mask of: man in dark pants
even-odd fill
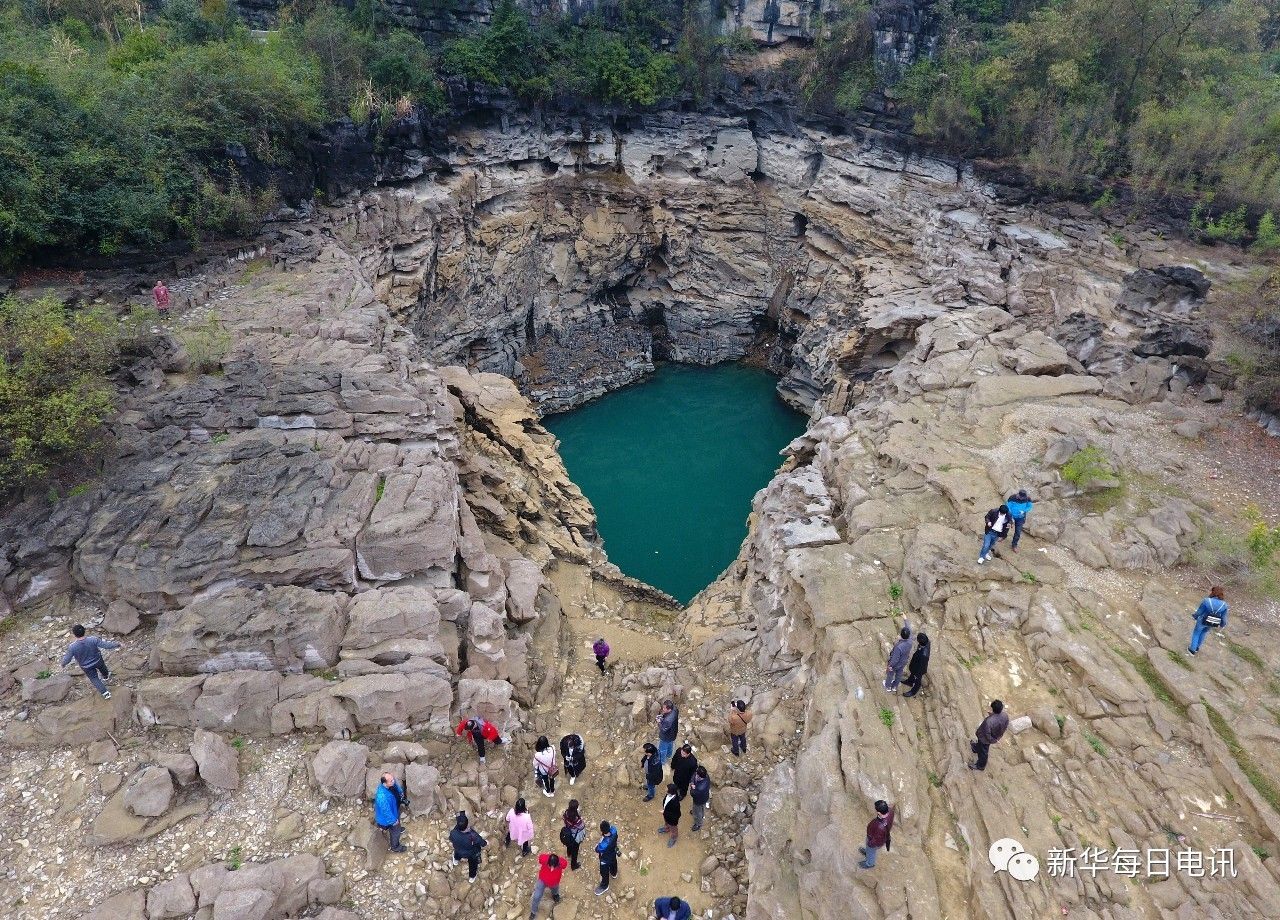
[[[468,882],[474,884],[477,877],[482,849],[487,846],[487,841],[472,828],[468,816],[463,812],[459,812],[456,817],[455,828],[450,831],[449,838],[454,850],[453,866],[464,860],[468,863]]]
[[[654,916],[655,920],[690,920],[692,914],[690,905],[684,902],[678,897],[663,897],[656,899]]]
[[[61,667],[66,668],[73,659],[79,664],[88,679],[103,699],[111,700],[111,694],[104,681],[110,678],[110,672],[102,655],[102,650],[117,650],[123,648],[120,643],[93,636],[87,636],[84,625],[75,624],[70,631],[76,640],[68,647],[61,661]]]
[[[403,828],[400,818],[401,809],[404,803],[404,792],[391,773],[383,773],[374,797],[375,821],[379,828],[387,832],[389,839],[389,848],[391,852],[400,853],[406,850],[400,841]]]
[[[665,700],[662,704],[661,713],[658,719],[659,738],[658,751],[658,759],[660,764],[664,764],[672,757],[675,742],[678,736],[679,720],[678,711],[671,700]]]
[[[975,741],[971,743],[971,748],[977,756],[976,760],[969,764],[969,768],[980,771],[985,770],[990,747],[1001,739],[1008,728],[1009,720],[1001,700],[996,700],[991,703],[991,712],[977,728]]]
[[[693,779],[698,762],[691,745],[686,743],[678,751],[672,761],[672,780],[676,787],[678,796],[682,799],[687,795],[690,783]]]
[[[607,820],[601,822],[600,827],[602,838],[595,848],[599,858],[601,883],[593,892],[597,896],[605,894],[609,890],[610,880],[618,877],[618,865],[617,861],[618,845],[618,831]]]

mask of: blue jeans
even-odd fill
[[[745,734],[743,735],[731,735],[732,753],[736,755],[747,752],[747,738]]]
[[[1025,517],[1022,518],[1014,517],[1012,519],[1014,530],[1011,545],[1013,549],[1017,548],[1019,543],[1023,528],[1025,524]]]
[[[996,531],[990,531],[985,534],[983,541],[982,548],[980,552],[980,559],[989,556],[1000,536]]]
[[[656,785],[651,783],[646,782],[645,786],[646,786],[647,797],[651,799],[655,796],[656,792]]]
[[[885,689],[890,690],[896,689],[900,683],[903,671],[902,667],[890,671],[884,682]]]
[[[88,667],[82,667],[83,672],[93,686],[99,694],[103,694],[108,691],[103,678],[110,678],[110,673],[104,661],[101,661]]]
[[[1212,627],[1198,621],[1194,627],[1190,640],[1189,651],[1194,652],[1198,652],[1206,635]]]
[[[674,741],[668,741],[660,740],[658,744],[658,759],[660,764],[664,764],[672,758],[674,751]]]
[[[866,868],[874,868],[878,851],[881,847],[874,847],[870,846],[868,841],[868,844],[865,848],[865,853],[864,864]]]
[[[553,902],[553,904],[558,904],[561,900],[558,885],[553,887],[545,884],[541,879],[536,879],[535,884],[534,891],[532,896],[531,917],[536,917],[542,898],[547,890],[550,890]]]

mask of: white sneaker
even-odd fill
[[[543,791],[544,796],[549,797],[554,797],[554,793],[544,790]]]
[[[107,691],[103,691],[102,696],[103,700],[110,700],[112,696],[111,692],[108,689]]]
[[[570,777],[569,782],[570,786],[574,785],[576,781],[576,777]]]
[[[474,884],[477,880],[477,878],[475,877],[470,877],[469,876],[468,881],[470,884]]]
[[[986,557],[979,557],[979,558],[977,562],[980,566],[986,562]]]
[[[484,757],[480,757],[479,759],[479,763],[483,765],[484,764],[486,764],[486,758]]]
[[[456,868],[459,864],[459,860],[455,859],[454,859],[452,860],[451,861],[450,868]]]

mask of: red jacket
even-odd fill
[[[495,742],[499,739],[500,734],[497,728],[486,720],[481,720],[481,735],[485,741]],[[469,720],[464,718],[459,723],[456,729],[456,735],[461,736],[468,733],[466,724]]]
[[[544,852],[538,856],[541,867],[538,877],[546,886],[553,888],[559,886],[566,866],[566,860],[561,856],[559,866],[553,868],[548,865],[550,854]]]
[[[885,845],[894,821],[895,811],[891,806],[885,816],[878,815],[867,824],[867,847],[880,847]]]

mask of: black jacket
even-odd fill
[[[664,799],[663,810],[663,817],[666,824],[674,826],[678,824],[682,813],[681,809],[679,796],[675,794],[670,794]]]
[[[673,782],[682,787],[686,787],[691,780],[698,763],[696,756],[691,754],[687,756],[677,753],[671,760]]]
[[[570,740],[576,738],[580,743],[582,739],[576,733],[561,738],[559,745],[563,766],[566,772],[571,775],[578,775],[585,769],[587,761],[584,744],[575,749],[570,746]]]
[[[464,831],[455,827],[450,833],[449,838],[457,856],[464,859],[478,856],[487,843],[474,829],[469,828]]]
[[[663,781],[664,774],[663,767],[656,753],[652,754],[645,753],[642,757],[641,764],[645,771],[646,783],[656,786],[660,785]]]
[[[931,646],[927,645],[923,646],[918,645],[910,660],[909,667],[909,672],[914,675],[921,676],[927,673],[929,662]]]
[[[694,804],[701,805],[707,805],[711,789],[711,783],[709,778],[703,778],[695,777],[690,787],[690,795]]]

